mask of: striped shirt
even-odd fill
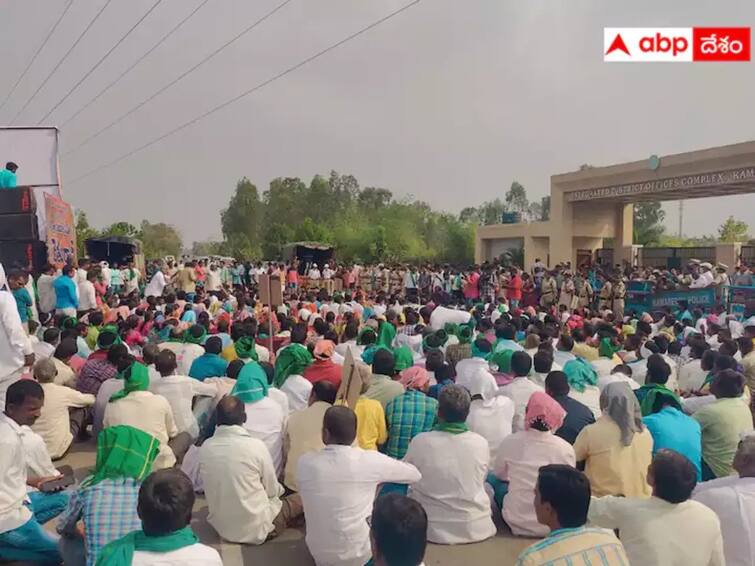
[[[622,544],[611,530],[596,528],[580,527],[559,529],[551,532],[546,538],[526,548],[517,559],[516,566],[618,566],[630,566]]]
[[[436,421],[438,401],[419,391],[409,390],[387,403],[385,411],[388,430],[388,440],[385,451],[388,456],[399,459],[404,457],[408,449],[410,441],[418,434],[431,430]]]

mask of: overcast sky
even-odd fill
[[[262,191],[278,175],[305,178],[332,170],[356,175],[362,186],[386,186],[397,196],[411,195],[451,212],[503,195],[513,179],[523,183],[531,200],[549,194],[549,175],[574,170],[581,164],[604,165],[755,139],[755,69],[752,64],[607,64],[602,62],[603,26],[750,26],[755,20],[755,2],[733,2],[558,0],[426,0],[364,35],[185,130],[79,182],[71,181],[185,122],[405,4],[409,0],[293,0],[263,24],[92,143],[60,159],[64,196],[99,226],[118,220],[168,222],[179,228],[187,245],[196,240],[220,237],[219,211],[226,205],[238,178],[248,176]],[[65,153],[201,59],[284,0],[209,0],[192,19],[102,98],[61,129],[61,153]],[[114,0],[21,116],[17,125],[35,125],[156,0]],[[49,118],[45,125],[61,125],[202,1],[198,0],[165,0]],[[5,53],[0,84],[1,102],[63,9],[67,0],[3,0],[0,16],[0,52]],[[73,6],[0,115],[0,126],[8,123],[107,0],[74,0]],[[755,230],[755,195],[690,201],[685,206],[685,233],[712,233],[729,214],[746,221]],[[667,203],[670,231],[677,231],[677,203]]]

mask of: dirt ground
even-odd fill
[[[257,566],[265,564],[287,565],[315,565],[306,548],[303,529],[289,529],[279,537],[260,546],[241,545],[223,542],[206,520],[208,512],[206,501],[202,496],[198,496],[195,506],[192,527],[202,542],[212,546],[220,552],[225,566]],[[513,537],[504,525],[499,524],[498,535],[481,543],[453,546],[429,545],[425,559],[426,566],[469,566],[473,564],[513,564],[520,551],[535,540]],[[95,450],[93,441],[83,444],[76,444],[64,459],[55,463],[59,465],[68,464],[75,470],[77,479],[82,480],[94,465]]]

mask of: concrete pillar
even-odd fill
[[[716,263],[721,263],[727,265],[729,274],[733,273],[734,269],[738,265],[741,252],[742,243],[720,243],[715,245],[715,259]]]
[[[618,204],[616,208],[616,215],[614,235],[614,264],[621,264],[625,261],[632,263],[633,223],[633,204]]]
[[[485,242],[479,235],[480,226],[475,227],[475,243],[474,260],[476,264],[480,264],[484,262],[484,258]]]
[[[573,215],[572,204],[566,201],[563,192],[559,190],[555,190],[552,185],[551,192],[551,218],[553,229],[550,235],[549,244],[550,255],[548,267],[552,267],[559,263],[571,261],[572,265],[576,265],[576,250],[573,245],[573,238],[574,234],[573,225]]]

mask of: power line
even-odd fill
[[[293,0],[285,0],[252,24],[190,68],[185,71],[173,80],[117,118],[113,121],[88,137],[71,150],[64,153],[63,156],[69,155],[86,145],[106,131],[116,125],[154,99],[214,57],[226,48],[251,31],[292,1]]]
[[[180,28],[197,12],[210,0],[204,0],[195,8],[146,52],[141,56],[130,66],[84,105],[75,113],[63,122],[60,127],[63,127],[73,120],[113,87],[140,63],[159,47],[163,43],[175,32]]]
[[[156,138],[122,155],[114,160],[104,164],[68,182],[70,184],[77,182],[114,165],[197,123],[205,118],[280,79],[357,37],[400,14],[420,2],[422,0],[413,0],[407,4],[333,44],[316,53],[234,97],[220,104],[187,122],[180,125]]]
[[[75,90],[102,64],[112,52],[116,50],[129,35],[155,10],[162,0],[157,0],[139,19],[97,62],[77,83],[73,85],[65,95],[36,123],[39,125],[49,117]]]
[[[47,83],[64,61],[99,18],[100,16],[111,2],[113,0],[107,0],[105,3],[86,27],[73,44],[58,62],[37,89],[16,114],[10,123],[13,125],[22,112],[26,109],[31,102]]]
[[[24,70],[18,78],[0,105],[0,111],[4,107],[32,66],[41,52],[47,44],[73,3],[73,0],[69,0],[69,1],[55,23],[52,27],[43,41],[39,46]]]

